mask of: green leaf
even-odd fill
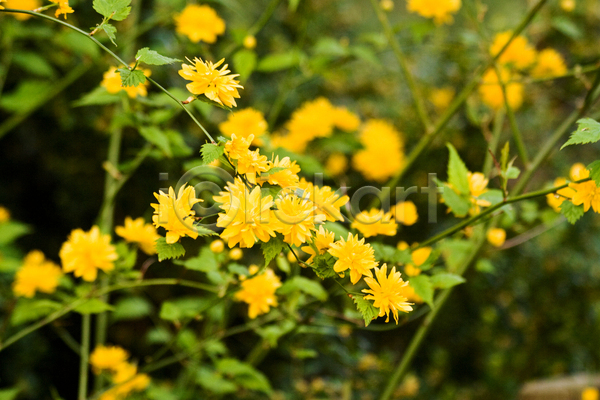
[[[35,52],[23,51],[19,51],[14,53],[12,60],[14,63],[28,72],[41,77],[52,78],[56,75],[51,65],[47,62],[45,58],[39,54]]]
[[[52,84],[48,81],[36,80],[27,80],[20,82],[16,89],[9,93],[3,92],[0,98],[0,108],[10,112],[23,113],[38,106],[38,99],[43,98],[51,89]]]
[[[476,264],[476,269],[481,272],[494,274],[496,270],[494,266],[489,259],[479,259]]]
[[[239,385],[248,389],[259,391],[269,394],[272,390],[269,381],[264,375],[249,364],[245,363],[233,358],[224,358],[216,362],[216,367],[219,372],[224,375],[233,377],[233,381]]]
[[[199,222],[195,222],[193,226],[195,227],[193,229],[197,232],[198,236],[199,237],[214,236],[218,236],[218,234],[202,225]]]
[[[333,266],[337,260],[328,252],[322,255],[318,255],[313,259],[313,263],[311,266],[319,278],[323,279],[327,278],[336,277],[337,273],[333,270]]]
[[[263,72],[272,72],[284,70],[294,67],[298,66],[303,56],[303,54],[300,50],[296,49],[292,49],[288,51],[283,53],[270,54],[265,57],[258,63],[257,70]]]
[[[377,317],[379,313],[378,309],[374,307],[372,302],[368,300],[364,299],[364,296],[354,295],[353,300],[356,305],[357,309],[361,314],[364,320],[366,326],[368,326],[371,322],[373,320]]]
[[[124,242],[119,242],[116,246],[116,250],[119,257],[116,263],[117,268],[122,269],[132,269],[135,264],[137,257],[137,252],[135,248],[131,248]]]
[[[232,55],[233,64],[235,67],[235,71],[240,75],[239,77],[240,81],[245,82],[248,80],[255,68],[257,63],[257,56],[255,52],[251,50],[247,49],[241,49]]]
[[[551,26],[556,29],[565,35],[574,40],[578,40],[582,38],[584,34],[579,24],[575,22],[570,18],[564,15],[559,15],[551,19]]]
[[[209,299],[194,297],[185,297],[170,301],[164,301],[161,307],[160,318],[169,321],[182,321],[180,320],[195,318],[205,311],[214,301]]]
[[[172,259],[181,257],[185,254],[185,250],[183,246],[178,242],[171,244],[166,243],[166,238],[162,237],[156,240],[156,248],[159,262],[168,259]]]
[[[470,201],[457,193],[451,188],[444,183],[443,188],[442,198],[444,199],[444,203],[451,209],[453,214],[457,217],[462,217],[466,216],[471,206]]]
[[[142,62],[149,65],[162,65],[171,64],[176,62],[180,62],[183,60],[168,57],[161,55],[157,52],[153,50],[151,50],[147,47],[141,49],[137,52],[135,57],[137,61]]]
[[[444,258],[446,262],[447,269],[450,271],[456,271],[460,265],[464,262],[472,250],[473,246],[471,242],[467,240],[453,239],[445,239],[440,245],[441,250]]]
[[[520,174],[520,170],[516,167],[512,166],[506,170],[506,179],[516,179],[518,178]]]
[[[561,212],[571,224],[575,224],[585,213],[583,205],[575,206],[570,200],[566,200],[562,202],[560,208]]]
[[[114,310],[114,307],[107,303],[97,298],[92,298],[87,301],[74,309],[74,311],[83,315],[96,314],[101,313],[106,311],[110,311]]]
[[[151,314],[153,310],[152,304],[147,300],[141,297],[128,297],[120,299],[115,305],[114,311],[112,314],[112,321],[125,320],[133,320],[145,317]]]
[[[22,298],[18,300],[11,316],[11,325],[15,326],[44,317],[59,309],[63,306],[60,303],[45,299],[38,300]]]
[[[600,124],[594,120],[590,118],[584,118],[577,121],[578,127],[576,131],[572,133],[569,139],[561,148],[561,150],[566,147],[570,145],[577,144],[581,144],[594,143],[600,141]]]
[[[121,78],[122,86],[127,87],[136,87],[141,84],[145,84],[146,78],[143,71],[137,69],[133,70],[126,68],[120,68],[117,70],[120,74]]]
[[[117,44],[115,40],[116,39],[116,35],[117,29],[112,24],[106,23],[102,23],[101,27],[108,37],[112,43],[116,46],[117,46]]]
[[[300,2],[300,0],[288,0],[288,7],[289,11],[293,13],[294,12],[296,11],[298,6]]]
[[[72,103],[73,107],[76,107],[92,105],[102,105],[120,102],[121,96],[117,94],[112,94],[107,91],[104,87],[98,87],[93,90],[85,94],[79,99]]]
[[[204,246],[197,257],[189,259],[184,261],[179,261],[175,263],[179,265],[183,265],[187,269],[191,270],[204,272],[206,273],[218,270],[219,264],[215,254],[210,250],[209,246]]]
[[[224,154],[224,147],[217,144],[209,143],[205,143],[207,144],[202,145],[200,152],[201,153],[204,164],[209,164],[214,161],[218,159],[222,155]]]
[[[409,281],[409,285],[414,289],[415,293],[419,296],[433,309],[433,298],[434,290],[433,285],[429,276],[422,274],[417,276],[411,277]]]
[[[262,242],[261,247],[263,254],[265,258],[265,266],[268,266],[271,261],[278,255],[282,252],[285,247],[285,244],[280,234],[279,233],[276,237],[272,237],[268,242]]]
[[[196,378],[196,383],[202,387],[210,392],[220,395],[236,392],[238,389],[236,385],[229,380],[223,378],[220,374],[205,367],[199,367],[197,371]]]
[[[447,145],[449,152],[449,161],[447,170],[448,176],[448,181],[459,193],[467,195],[470,193],[468,177],[468,170],[452,144],[448,143]]]
[[[504,195],[502,191],[498,189],[490,189],[476,198],[488,201],[493,205],[500,203],[504,200]]]
[[[296,276],[292,278],[287,280],[281,288],[279,288],[277,292],[280,294],[288,294],[295,291],[299,291],[312,296],[319,300],[323,302],[327,300],[328,294],[326,290],[322,286],[319,282],[314,281],[302,276]]]
[[[501,168],[504,172],[506,170],[510,152],[510,146],[508,141],[507,141],[501,152]]]
[[[290,264],[285,254],[281,253],[279,253],[279,255],[275,258],[276,264],[279,270],[287,274],[291,274],[291,269]]]
[[[594,180],[597,186],[600,186],[600,160],[598,160],[591,163],[586,167],[588,170],[590,174],[590,178]]]
[[[349,232],[347,228],[338,222],[326,221],[323,225],[324,229],[325,229],[330,232],[333,232],[335,236],[335,239],[338,240],[342,237],[347,239]]]
[[[30,226],[16,221],[9,220],[0,224],[0,245],[6,245],[13,242],[20,237],[25,235],[31,232]]]
[[[375,257],[378,261],[390,263],[395,264],[402,264],[411,263],[412,261],[410,250],[400,250],[395,247],[379,243],[372,243],[371,245],[374,250]]]
[[[0,389],[0,400],[12,400],[16,399],[17,395],[18,395],[22,389],[14,387],[16,388],[6,389]]]
[[[141,127],[139,129],[141,136],[145,138],[149,142],[153,144],[158,148],[168,157],[172,157],[172,153],[168,136],[159,128],[155,126],[147,126]]]
[[[289,319],[285,319],[285,320],[276,324],[264,327],[260,327],[256,328],[256,333],[262,337],[272,348],[276,347],[279,339],[285,335],[290,332],[296,327],[296,323]]]
[[[129,7],[131,0],[93,0],[93,7],[98,13],[102,15],[106,18],[112,19],[118,21],[124,20],[129,14],[131,10],[131,7]]]
[[[433,288],[440,289],[444,289],[452,287],[465,282],[465,279],[461,276],[456,274],[448,273],[438,273],[440,274],[433,275],[430,279],[431,285],[432,283]]]

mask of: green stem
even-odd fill
[[[407,62],[406,57],[396,39],[394,32],[384,11],[376,0],[371,0],[372,7],[373,7],[381,24],[389,44],[392,49],[405,78],[413,99],[417,112],[417,114],[424,128],[425,132],[429,132],[432,127],[425,106],[425,102],[418,89]]]
[[[500,109],[495,113],[494,120],[492,137],[489,143],[489,152],[487,152],[482,170],[482,172],[485,176],[489,176],[493,163],[493,159],[492,154],[495,154],[499,143],[503,125],[504,125],[505,115],[504,110]]]
[[[78,400],[86,400],[87,396],[88,382],[88,370],[91,327],[91,315],[87,314],[82,316],[82,327],[81,338],[82,336],[80,355],[80,366],[79,381]]]

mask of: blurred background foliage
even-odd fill
[[[486,249],[446,305],[417,356],[410,373],[395,394],[397,398],[476,399],[513,399],[525,380],[600,369],[600,243],[597,239],[599,218],[588,214],[575,227],[558,218],[542,199],[515,206],[515,218],[503,221],[510,237],[521,237],[537,227],[540,233],[506,250]],[[362,118],[388,118],[404,135],[407,150],[423,135],[409,92],[370,3],[350,0],[252,1],[229,0],[207,1],[227,23],[226,33],[214,45],[195,44],[175,33],[172,16],[187,4],[180,0],[133,0],[133,15],[119,25],[117,53],[130,62],[138,48],[147,46],[172,58],[196,57],[216,61],[224,57],[245,87],[237,108],[253,107],[264,112],[271,132],[277,132],[303,102],[324,96],[337,106],[346,106]],[[15,254],[38,248],[55,261],[61,244],[73,228],[92,226],[103,199],[106,150],[112,120],[127,116],[118,114],[114,105],[85,105],[85,95],[97,89],[104,72],[115,63],[90,42],[65,28],[35,18],[22,22],[0,13],[0,203],[9,209],[13,219],[29,224],[31,233],[20,238],[9,251]],[[389,331],[370,331],[337,322],[325,312],[314,315],[314,321],[284,336],[270,352],[256,351],[257,335],[237,335],[223,340],[234,357],[251,360],[270,380],[277,398],[376,398],[418,325],[413,321]],[[488,58],[488,44],[481,40],[473,23],[474,1],[466,0],[452,25],[439,25],[406,11],[404,0],[394,0],[395,7],[388,15],[423,94],[428,97],[435,88],[449,87],[459,92],[476,68]],[[19,386],[26,389],[19,399],[47,399],[55,389],[64,398],[75,398],[78,357],[59,339],[63,329],[78,337],[78,317],[72,316],[32,334],[0,354],[0,387]],[[198,159],[198,149],[205,139],[194,124],[152,87],[148,97],[127,105],[156,125],[172,119],[170,127],[180,133],[183,141],[170,158],[155,152],[132,177],[118,197],[115,220],[118,224],[128,215],[150,217],[154,191],[172,184]],[[537,49],[552,47],[562,54],[570,68],[591,65],[599,60],[600,8],[597,0],[577,0],[575,10],[565,13],[557,0],[551,0],[524,33]],[[486,131],[494,116],[474,95],[404,179],[400,186],[426,186],[428,172],[445,177],[447,154],[444,142],[453,142],[471,171],[479,171],[486,151]],[[533,155],[540,142],[579,104],[592,76],[585,75],[527,84],[524,106],[515,114]],[[151,320],[128,315],[114,318],[108,341],[121,344],[140,360],[149,355],[171,334],[156,328]],[[488,37],[513,27],[534,3],[522,0],[487,0],[483,26]],[[593,161],[598,146],[565,149],[543,165],[529,185],[533,190],[546,186],[558,176],[566,176],[571,163]],[[121,310],[156,311],[164,300],[183,299],[192,292],[184,289],[160,288],[145,294],[119,294],[116,301],[131,301]],[[425,217],[390,241],[420,242],[456,222],[439,209],[439,224],[428,224]],[[312,143],[304,171],[320,171],[328,153],[356,151],[342,139]],[[152,77],[183,99],[187,95],[174,67],[152,68]],[[100,22],[87,1],[70,0],[75,11],[67,21],[84,29]],[[194,107],[209,132],[218,132],[218,124],[227,118],[227,112],[196,101]],[[273,15],[256,34],[256,50],[243,50],[242,40],[268,7],[274,6]],[[123,158],[133,156],[145,143],[134,129],[124,130]],[[152,376],[184,388],[187,377],[179,376],[180,365],[158,370]],[[327,184],[354,188],[370,183],[352,170]],[[150,390],[149,399],[191,398],[193,391],[173,392],[166,387]],[[3,281],[0,306],[10,307],[10,275],[0,274]],[[426,215],[426,196],[413,197],[421,215]],[[209,323],[219,324],[218,306],[206,318]],[[429,101],[427,110],[434,120],[441,112]],[[206,388],[206,398],[218,398],[218,388]],[[239,398],[254,398],[257,393],[240,391]],[[509,141],[510,129],[506,122],[502,138]],[[167,172],[170,179],[159,182],[158,174]],[[181,334],[180,349],[190,345]],[[207,353],[223,351],[217,343]]]

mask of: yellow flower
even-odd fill
[[[136,365],[127,362],[123,362],[115,368],[112,376],[112,380],[115,386],[104,392],[100,398],[102,400],[125,400],[132,391],[142,391],[148,387],[150,383],[150,379],[148,375],[144,374],[138,374]]]
[[[594,387],[587,387],[582,391],[581,396],[581,400],[598,400],[600,397],[600,393],[598,389]]]
[[[149,255],[156,254],[155,244],[156,240],[160,238],[155,227],[151,224],[146,224],[142,216],[134,220],[130,217],[126,217],[125,220],[124,226],[117,226],[115,229],[116,234],[124,238],[127,242],[138,243],[142,251]]]
[[[301,153],[305,151],[308,142],[313,139],[307,136],[303,136],[301,132],[299,131],[292,134],[290,133],[286,135],[283,135],[279,133],[275,134],[271,137],[271,144],[273,148],[283,148],[296,153]]]
[[[432,90],[429,99],[434,106],[437,111],[440,112],[444,111],[450,104],[454,97],[455,93],[454,89],[450,87],[444,87],[442,88],[436,88]]]
[[[220,253],[224,251],[224,242],[221,240],[214,240],[210,245],[210,250],[215,253]]]
[[[370,237],[379,235],[396,236],[398,224],[392,220],[392,216],[391,212],[384,213],[383,210],[374,208],[368,211],[363,211],[356,215],[350,227],[356,229],[366,237]]]
[[[85,232],[81,229],[76,229],[72,231],[67,241],[62,246],[59,253],[61,259],[64,272],[73,272],[76,277],[81,277],[86,281],[94,281],[97,276],[98,269],[108,272],[114,269],[114,262],[118,257],[114,247],[110,244],[111,236],[106,234],[101,234],[98,226],[93,226],[90,231]]]
[[[332,153],[328,158],[326,162],[325,169],[327,173],[331,176],[336,176],[340,175],[345,172],[348,166],[348,159],[344,154],[340,153]]]
[[[90,362],[95,373],[98,374],[104,371],[109,371],[116,372],[119,367],[124,363],[125,363],[129,355],[124,349],[118,346],[110,346],[98,345],[90,355]]]
[[[243,46],[247,49],[254,49],[256,46],[256,39],[254,36],[250,35],[246,36],[245,36],[243,40]]]
[[[410,277],[417,276],[423,271],[412,264],[407,264],[404,268],[405,274]]]
[[[525,69],[533,64],[536,58],[536,51],[534,47],[530,45],[525,37],[518,35],[520,36],[515,37],[511,43],[498,59],[501,64],[509,64],[519,69]],[[490,47],[490,53],[493,57],[500,52],[512,35],[512,31],[497,33],[492,44]]]
[[[187,187],[184,183],[179,190],[177,197],[174,190],[171,186],[167,195],[161,191],[154,194],[159,203],[152,203],[151,205],[154,209],[154,214],[152,218],[155,227],[162,227],[167,231],[166,236],[166,242],[170,244],[175,243],[182,237],[187,236],[196,239],[198,235],[197,231],[193,225],[195,212],[192,208],[195,204],[202,201],[201,199],[196,199],[194,187]]]
[[[224,204],[220,206],[226,212],[219,214],[216,226],[225,228],[220,235],[222,239],[226,240],[230,249],[239,243],[241,248],[251,248],[257,241],[268,242],[270,238],[275,236],[275,230],[278,226],[276,219],[270,209],[273,204],[272,196],[261,197],[261,188],[257,186],[250,191],[244,187],[243,192],[234,194],[232,191],[230,202],[226,208]]]
[[[435,23],[439,25],[446,23],[451,24],[453,20],[452,14],[456,13],[461,8],[461,0],[408,0],[407,5],[408,12],[414,12],[426,18],[433,18]]]
[[[332,255],[338,258],[333,267],[334,271],[339,274],[350,269],[350,279],[353,284],[357,283],[363,275],[372,277],[371,269],[375,268],[377,264],[374,257],[374,250],[370,245],[364,243],[364,238],[359,240],[358,235],[354,236],[349,232],[347,240],[343,238],[333,243],[328,251]]]
[[[569,187],[564,188],[559,190],[555,193],[551,193],[546,195],[548,205],[556,212],[560,212],[560,207],[565,199],[571,199],[575,193],[573,189]],[[567,180],[564,178],[560,177],[554,180],[553,186],[560,186],[566,184]]]
[[[359,127],[361,122],[359,117],[355,114],[344,107],[334,107],[333,122],[334,126],[341,130],[349,132],[356,131]]]
[[[0,223],[6,222],[10,220],[11,216],[9,210],[2,206],[0,206]]]
[[[20,269],[16,273],[13,285],[13,291],[16,296],[21,296],[31,298],[34,296],[36,291],[47,293],[52,293],[57,289],[62,272],[59,266],[50,261],[45,259],[44,254],[38,250],[33,250],[27,254]]]
[[[484,103],[494,110],[500,109],[504,107],[504,94],[495,70],[493,68],[486,71],[482,78],[482,81],[479,87],[479,92]],[[522,84],[517,82],[506,83],[512,78],[510,72],[506,69],[501,69],[501,76],[502,80],[505,84],[509,106],[513,109],[517,109],[522,105],[524,88]]]
[[[254,138],[253,144],[260,145],[262,141],[261,137],[266,133],[268,126],[264,118],[264,114],[260,111],[250,108],[244,109],[230,113],[227,120],[219,124],[219,129],[221,133],[227,137],[231,137],[232,134],[236,134],[239,137],[247,138],[252,134]]]
[[[209,61],[205,62],[196,57],[193,62],[188,59],[188,61],[194,65],[182,64],[182,68],[179,73],[184,79],[193,81],[185,86],[192,94],[199,95],[204,95],[211,100],[228,107],[233,107],[237,106],[234,98],[240,98],[238,88],[244,88],[234,79],[239,74],[226,75],[231,71],[227,70],[228,65],[226,63],[219,71],[218,67],[224,62],[224,58],[215,64]]]
[[[335,240],[335,236],[333,232],[327,231],[321,224],[318,230],[311,243],[311,245],[301,247],[301,250],[310,255],[310,258],[305,262],[311,263],[315,256],[325,254],[329,249]]]
[[[64,15],[65,21],[68,13],[73,13],[74,11],[69,5],[67,0],[49,0],[53,3],[57,4],[58,8],[55,12],[55,17],[58,18],[61,14],[65,14]]]
[[[573,11],[575,8],[576,4],[575,0],[561,0],[560,5],[560,6],[564,11],[569,12]]]
[[[468,177],[471,200],[472,206],[469,213],[474,214],[479,213],[481,207],[488,207],[492,204],[487,200],[479,199],[479,195],[480,196],[488,191],[487,186],[489,181],[482,173],[478,172],[474,173],[468,171],[467,177]]]
[[[587,178],[589,177],[589,172],[584,165],[585,164],[579,163],[574,163],[570,169],[569,175],[571,179],[571,180],[575,181]]]
[[[243,252],[241,249],[237,248],[234,248],[229,251],[229,257],[230,259],[235,261],[240,260],[243,256]]]
[[[383,120],[377,120],[373,119],[366,122],[363,128],[359,139],[365,148],[356,153],[353,158],[353,165],[356,170],[360,172],[368,179],[382,182],[399,172],[404,162],[403,145],[400,133],[389,123]]]
[[[248,154],[250,145],[254,138],[254,135],[250,134],[250,135],[246,137],[242,136],[238,136],[235,134],[231,134],[231,140],[227,141],[225,144],[224,150],[230,160],[237,160],[247,155]]]
[[[551,77],[564,75],[567,71],[567,68],[565,62],[560,53],[553,49],[545,49],[538,54],[537,62],[530,75],[535,78]]]
[[[576,191],[571,200],[574,205],[583,205],[586,212],[592,207],[595,212],[600,213],[600,189],[593,180],[592,180],[581,183],[570,183],[568,186]]]
[[[340,195],[334,192],[331,187],[327,186],[319,187],[315,186],[311,183],[302,178],[297,186],[304,191],[303,197],[311,200],[317,207],[321,213],[325,214],[327,221],[343,221],[344,217],[341,213],[340,208],[346,204],[349,200],[348,195]]]
[[[267,173],[274,168],[284,168],[283,170],[266,175],[258,180],[258,184],[262,186],[263,183],[267,182],[272,185],[278,185],[284,188],[297,186],[299,182],[299,178],[297,174],[300,172],[300,168],[295,161],[291,161],[289,157],[283,157],[280,161],[277,155],[274,160],[271,161]]]
[[[219,17],[214,9],[206,5],[199,5],[191,4],[186,6],[181,13],[175,16],[176,32],[186,36],[193,42],[196,43],[203,41],[207,43],[214,43],[218,35],[222,35],[225,31],[225,21]]]
[[[413,287],[410,285],[410,281],[409,281],[407,286],[404,287],[404,290],[402,294],[406,297],[408,301],[416,303],[423,303],[423,299],[415,292]]]
[[[253,184],[257,184],[257,174],[268,171],[270,168],[269,163],[266,156],[260,154],[258,149],[253,151],[249,151],[237,160],[237,172],[240,174],[245,174],[248,181]]]
[[[42,2],[39,0],[5,0],[5,4],[6,8],[13,9],[27,10],[31,11],[40,7]],[[24,21],[32,17],[31,15],[18,13],[11,13],[12,16],[18,20]]]
[[[417,209],[415,205],[412,201],[398,202],[391,210],[393,215],[395,215],[395,220],[403,225],[410,226],[416,223],[418,219],[418,214]]]
[[[506,232],[504,229],[498,228],[493,228],[488,230],[486,237],[489,243],[491,244],[495,247],[501,247],[504,243],[506,239]]]
[[[5,9],[1,4],[0,5],[0,10]],[[1,3],[5,1],[6,0],[0,0],[0,3]]]
[[[377,280],[371,277],[366,277],[365,280],[370,289],[362,289],[362,293],[369,293],[362,297],[367,300],[374,300],[373,306],[379,309],[379,317],[386,315],[386,322],[389,322],[389,315],[391,310],[397,325],[398,323],[398,311],[407,313],[412,311],[411,303],[408,303],[408,299],[404,296],[405,288],[409,282],[402,281],[401,274],[393,266],[388,276],[387,271],[387,265],[383,264],[381,268],[375,268],[375,275]]]
[[[299,197],[294,194],[280,196],[274,201],[277,209],[273,212],[279,222],[279,227],[278,231],[284,235],[285,242],[295,246],[299,246],[304,243],[312,236],[312,232],[317,229],[314,225],[322,223],[326,220],[326,216],[322,213],[318,213],[318,208],[310,201],[304,198]]]
[[[415,250],[411,253],[412,260],[415,266],[419,267],[425,263],[431,254],[433,248],[429,247],[422,247]]]
[[[120,75],[117,71],[117,67],[110,67],[108,71],[103,74],[103,79],[99,85],[106,89],[108,93],[115,94],[123,90],[125,91],[130,98],[134,98],[139,95],[139,96],[146,97],[147,95],[147,87],[149,83],[148,81],[135,87],[131,86],[122,86],[122,83]],[[143,72],[145,76],[150,76],[151,70],[138,68]]]
[[[246,185],[239,177],[235,177],[234,182],[228,182],[226,188],[225,186],[225,191],[220,191],[219,195],[213,196],[213,200],[218,203],[220,203],[220,207],[227,212],[231,206],[233,199],[237,199],[242,198],[246,189]]]
[[[270,307],[276,307],[278,304],[275,292],[281,285],[279,277],[270,269],[266,269],[265,273],[245,280],[241,284],[241,289],[234,294],[235,299],[246,302],[249,306],[248,314],[250,319],[254,319],[259,315],[269,312]]]

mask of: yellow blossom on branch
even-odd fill
[[[391,212],[395,216],[395,220],[403,225],[408,226],[414,225],[418,219],[418,214],[416,206],[412,201],[406,201],[397,203],[392,209]]]
[[[426,18],[433,18],[435,23],[439,25],[446,23],[449,24],[453,22],[452,14],[456,13],[461,8],[461,0],[407,0],[407,8],[409,12],[414,12]]]
[[[398,311],[407,313],[413,310],[410,304],[404,294],[408,282],[403,281],[401,277],[401,273],[396,271],[393,266],[388,276],[387,269],[387,265],[383,264],[381,268],[375,268],[375,275],[377,279],[370,277],[365,277],[365,281],[370,288],[361,291],[368,294],[362,297],[367,300],[374,300],[373,306],[379,309],[379,317],[386,315],[386,322],[389,322],[389,314],[392,313],[397,325],[398,323]]]
[[[327,231],[321,224],[318,230],[313,238],[311,245],[301,247],[301,250],[310,255],[309,259],[305,262],[311,263],[315,256],[325,254],[329,249],[335,240],[335,236],[333,232]]]
[[[222,35],[225,31],[225,21],[219,17],[214,9],[206,5],[199,5],[191,4],[186,6],[182,12],[174,17],[176,28],[176,32],[186,36],[193,42],[196,43],[203,41],[207,43],[214,43],[218,35]]]
[[[506,239],[506,232],[504,229],[498,228],[491,228],[493,229],[489,229],[486,235],[487,241],[495,247],[501,247],[504,243]]]
[[[586,168],[584,164],[580,163],[576,163],[571,166],[569,173],[570,179],[574,181],[585,179],[589,177],[589,172]]]
[[[356,153],[353,158],[353,167],[360,172],[368,179],[383,182],[393,175],[399,172],[404,162],[403,143],[400,132],[399,133],[393,125],[386,121],[373,119],[366,122],[360,135],[360,141],[364,148]]]
[[[498,60],[499,63],[511,65],[518,69],[525,69],[533,64],[536,59],[536,51],[534,47],[528,43],[527,39],[523,36],[520,35],[515,37],[508,47],[500,56]],[[512,35],[512,31],[507,31],[496,34],[493,42],[490,47],[490,55],[495,57],[506,44]]]
[[[302,178],[297,186],[304,191],[303,197],[310,199],[314,203],[321,213],[325,214],[327,221],[343,221],[344,217],[341,213],[340,208],[346,204],[349,200],[348,195],[341,195],[334,192],[332,188],[328,186],[318,187]]]
[[[144,84],[140,84],[137,86],[122,86],[122,82],[121,77],[116,67],[110,67],[103,75],[103,79],[99,85],[106,89],[108,93],[115,94],[123,90],[125,91],[130,98],[135,98],[136,96],[147,97],[147,87],[149,83],[147,80]],[[146,77],[151,75],[151,71],[147,69],[140,69]]]
[[[58,6],[57,10],[55,12],[55,17],[57,18],[62,14],[63,14],[66,21],[67,15],[67,14],[75,12],[74,11],[69,5],[68,0],[49,0],[53,3],[57,4]]]
[[[183,78],[192,82],[185,86],[192,94],[199,95],[204,95],[211,100],[227,107],[233,107],[237,106],[235,98],[240,98],[238,88],[243,88],[235,78],[238,74],[229,75],[228,65],[226,63],[220,70],[217,68],[223,64],[224,58],[215,64],[210,61],[205,62],[196,57],[194,61],[188,60],[192,65],[182,64],[182,68],[179,73]]]
[[[531,72],[531,76],[535,78],[539,78],[559,76],[563,75],[568,71],[563,57],[555,49],[545,49],[538,54],[536,65],[534,67]]]
[[[384,213],[383,210],[374,208],[368,211],[363,211],[356,215],[350,227],[356,229],[366,237],[370,237],[379,235],[394,236],[396,235],[398,225],[392,218],[391,212]]]
[[[105,234],[101,234],[98,226],[93,226],[90,231],[85,232],[81,229],[76,229],[71,232],[67,241],[62,246],[59,253],[61,259],[64,272],[73,272],[76,277],[81,277],[86,281],[94,281],[97,277],[98,269],[108,272],[114,269],[114,262],[118,257],[115,248],[110,242],[111,240],[110,235]]]
[[[485,72],[479,87],[479,93],[484,103],[491,108],[495,110],[503,108],[505,104],[504,97],[504,93],[500,84],[495,70],[492,68]],[[512,77],[510,73],[507,69],[503,68],[501,71],[501,78],[505,85],[507,95],[508,103],[511,108],[516,110],[522,105],[524,88],[522,84],[517,82],[508,82]]]
[[[36,291],[47,293],[53,293],[56,289],[59,283],[60,278],[63,274],[59,266],[51,261],[45,259],[44,254],[38,250],[33,250],[27,254],[23,261],[23,264],[15,275],[15,280],[13,284],[13,291],[16,296],[21,296],[31,298],[35,295]]]
[[[559,190],[555,193],[551,193],[546,195],[548,205],[556,212],[560,212],[560,207],[564,201],[572,198],[575,193],[573,189],[569,187],[564,188]],[[561,186],[567,183],[567,179],[560,177],[554,180],[553,186]]]
[[[124,400],[129,396],[131,392],[144,390],[150,385],[150,379],[148,375],[137,373],[137,366],[128,362],[124,362],[118,365],[112,376],[112,380],[115,385],[105,392],[102,395],[98,400]]]
[[[263,183],[267,182],[272,185],[278,185],[283,188],[290,187],[294,187],[298,185],[299,181],[298,173],[300,172],[300,168],[295,161],[291,161],[289,157],[283,157],[280,161],[279,156],[275,156],[275,158],[270,161],[268,170],[266,175],[258,180],[258,184],[262,186]],[[268,173],[275,168],[284,168],[276,172]]]
[[[154,208],[154,214],[152,218],[155,227],[163,227],[167,231],[166,236],[166,242],[170,244],[177,242],[181,237],[188,236],[194,239],[199,235],[193,225],[195,212],[192,208],[195,204],[202,201],[201,199],[196,199],[194,187],[186,187],[185,184],[181,186],[177,195],[172,187],[169,188],[168,195],[161,191],[153,194],[160,203],[154,203],[150,205]]]
[[[339,274],[349,269],[350,271],[350,279],[353,284],[357,283],[363,275],[372,277],[371,269],[377,266],[374,255],[374,250],[369,244],[365,244],[364,238],[359,240],[358,235],[353,236],[350,232],[347,239],[342,238],[331,245],[328,252],[338,259],[333,266],[334,271]]]
[[[327,174],[334,177],[343,174],[347,170],[348,166],[348,159],[344,154],[340,153],[332,153],[328,158],[326,162],[325,169]]]
[[[155,227],[151,224],[146,224],[142,216],[134,220],[130,217],[125,218],[124,226],[117,226],[115,229],[116,234],[124,238],[127,242],[138,243],[142,251],[149,255],[156,254],[155,243],[160,237],[157,232]]]
[[[249,308],[248,313],[250,319],[255,319],[258,315],[268,313],[271,307],[276,307],[278,304],[275,292],[281,285],[279,277],[270,269],[266,269],[264,273],[254,277],[244,280],[241,284],[241,288],[234,296],[236,300],[242,301],[248,304]]]
[[[348,132],[356,131],[359,127],[361,122],[359,117],[354,113],[350,111],[345,107],[335,107],[333,111],[333,123],[335,127],[341,130]]]
[[[326,220],[326,216],[322,213],[318,213],[318,208],[308,199],[299,197],[294,194],[280,195],[275,201],[276,209],[273,213],[278,220],[278,231],[284,235],[285,242],[295,246],[300,246],[308,240],[312,235],[313,231],[316,231],[316,225],[322,223]]]
[[[116,372],[119,367],[125,362],[129,356],[128,352],[119,346],[110,346],[98,345],[90,355],[90,362],[95,373],[99,374],[104,371],[109,371]]]
[[[221,133],[227,137],[231,137],[232,134],[236,134],[239,137],[247,138],[251,135],[253,135],[253,145],[262,145],[262,140],[261,136],[265,135],[267,131],[268,125],[262,112],[251,108],[247,108],[245,109],[230,113],[227,120],[219,124],[219,129]]]
[[[257,183],[257,174],[259,175],[263,172],[267,172],[270,168],[270,166],[267,157],[260,154],[259,148],[253,151],[249,151],[243,156],[238,159],[236,167],[239,174],[246,175],[246,178],[250,183],[255,184]]]
[[[600,213],[600,187],[597,186],[594,180],[584,182],[580,183],[570,183],[568,186],[577,192],[573,196],[571,202],[577,206],[582,204],[586,213],[591,207],[595,212]]]
[[[231,206],[232,202],[236,199],[241,198],[244,194],[247,187],[243,181],[238,177],[236,177],[233,182],[228,182],[226,187],[224,188],[225,190],[220,192],[219,195],[212,196],[214,201],[220,204],[220,208],[221,208],[227,212]]]
[[[41,6],[41,0],[5,0],[5,4],[6,8],[12,9],[16,9],[33,11]],[[28,14],[17,13],[13,13],[12,16],[18,20],[24,21],[32,17]]]

